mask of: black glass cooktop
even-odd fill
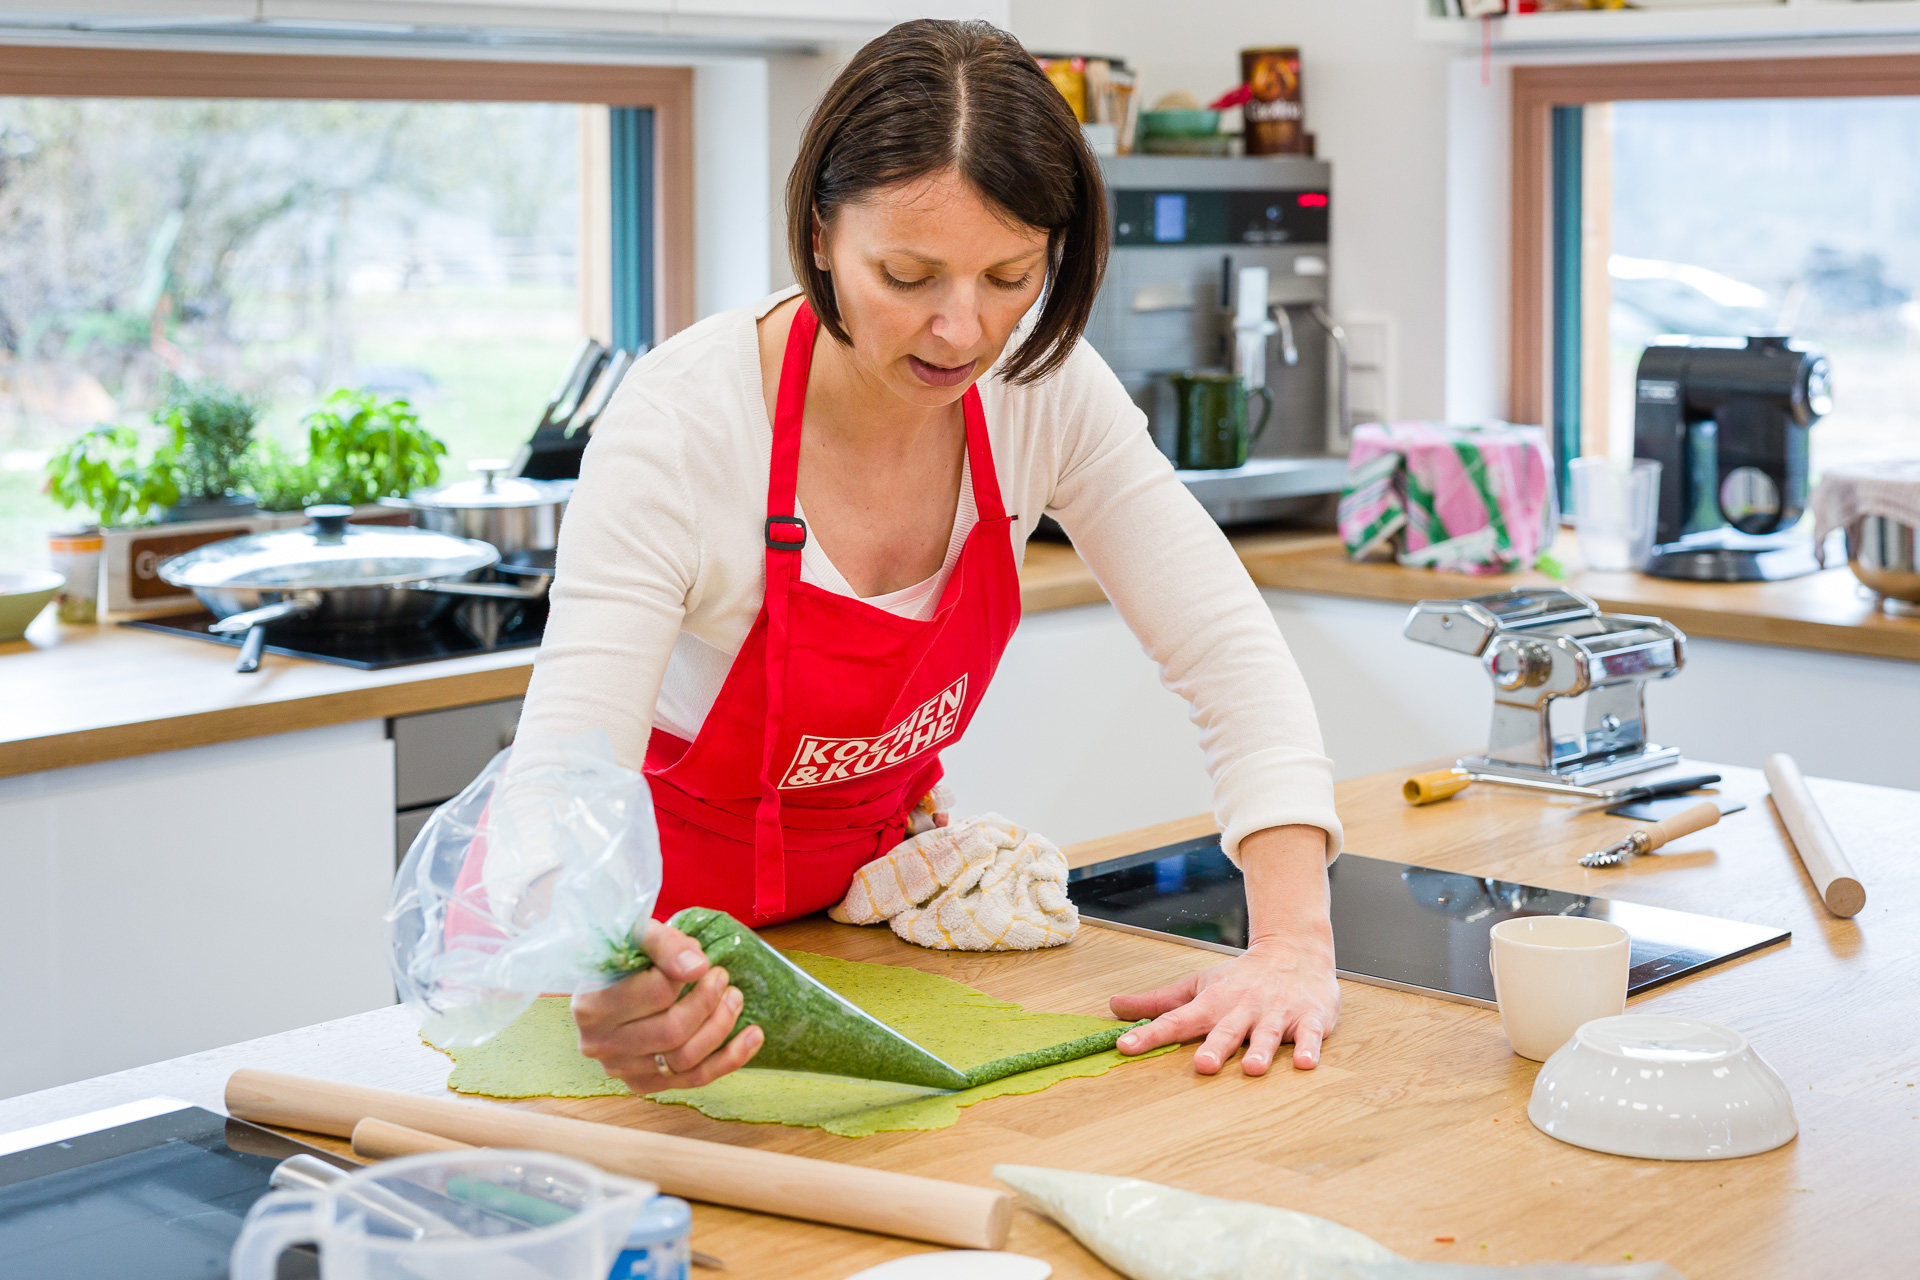
[[[262,1128],[171,1099],[153,1099],[0,1137],[0,1275],[38,1280],[137,1277],[141,1280],[225,1280],[230,1252],[249,1207],[269,1190],[269,1178],[279,1161],[304,1152],[348,1170],[358,1165]],[[279,1280],[318,1278],[317,1257],[309,1250],[293,1250],[281,1257]]]
[[[308,659],[366,670],[374,670],[537,646],[542,639],[547,613],[546,600],[531,601],[518,617],[488,642],[458,619],[458,611],[428,625],[324,631],[268,628],[265,652],[287,657]],[[200,639],[239,649],[245,636],[210,633],[206,628],[217,619],[208,611],[124,621],[123,626]]]
[[[1490,929],[1504,918],[1555,914],[1611,920],[1631,934],[1629,995],[1787,939],[1786,930],[1346,853],[1330,866],[1331,910],[1338,973],[1357,981],[1491,1007],[1496,1002],[1489,964]],[[1235,954],[1247,945],[1247,908],[1241,872],[1223,855],[1216,835],[1075,869],[1070,876],[1070,897],[1087,922]]]

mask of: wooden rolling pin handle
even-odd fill
[[[367,1160],[382,1160],[425,1153],[455,1150],[473,1150],[471,1145],[391,1123],[368,1116],[357,1123],[351,1132],[351,1148],[354,1155]]]
[[[557,1116],[524,1109],[431,1097],[245,1068],[231,1075],[224,1098],[233,1116],[263,1124],[347,1138],[367,1118],[476,1146],[534,1149],[574,1156],[612,1172],[656,1183],[665,1193],[693,1200],[968,1249],[996,1250],[1005,1247],[1015,1198],[1009,1193],[989,1188]]]
[[[1649,850],[1658,849],[1670,841],[1715,825],[1722,816],[1716,802],[1703,801],[1674,816],[1645,828]]]
[[[1417,806],[1434,803],[1451,797],[1470,785],[1471,779],[1465,770],[1456,768],[1412,776],[1403,783],[1403,795],[1408,803]]]

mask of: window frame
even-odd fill
[[[1920,97],[1920,54],[1892,54],[1517,66],[1512,69],[1511,129],[1510,298],[1508,420],[1552,425],[1559,468],[1565,470],[1567,441],[1583,449],[1597,437],[1592,428],[1582,431],[1580,387],[1566,388],[1556,376],[1556,366],[1581,377],[1580,353],[1567,351],[1556,322],[1562,314],[1592,313],[1579,303],[1580,264],[1561,257],[1569,244],[1580,248],[1579,219],[1555,196],[1567,197],[1565,176],[1556,176],[1555,156],[1577,149],[1564,122],[1556,142],[1556,108],[1584,108],[1618,101],[1653,100]]]
[[[638,228],[648,261],[631,264],[653,293],[651,317],[626,315],[626,328],[656,342],[692,324],[696,317],[693,189],[692,68],[683,66],[580,64],[321,54],[187,52],[0,45],[0,95],[26,97],[162,98],[565,103],[635,109],[629,117],[646,116],[645,174],[630,174],[634,191],[651,193],[651,227]],[[598,237],[589,235],[580,244],[583,319],[594,314],[594,300],[621,291]],[[593,174],[582,172],[583,207],[601,191]]]

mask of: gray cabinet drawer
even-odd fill
[[[397,807],[403,809],[440,803],[461,791],[512,738],[520,714],[522,699],[507,700],[397,717],[391,721],[395,758]]]
[[[395,859],[396,869],[422,828],[437,809],[438,805],[425,805],[416,808],[399,811],[396,816],[395,831],[396,838]]]

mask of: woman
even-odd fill
[[[1070,110],[1016,40],[984,23],[911,21],[860,50],[811,117],[788,185],[789,246],[800,287],[695,325],[641,361],[597,426],[563,536],[552,613],[526,703],[516,758],[584,729],[605,728],[622,763],[646,769],[666,860],[658,917],[690,904],[722,908],[757,926],[821,909],[841,899],[855,870],[895,845],[940,777],[938,750],[962,734],[1019,619],[1018,556],[1042,512],[1058,519],[1200,728],[1226,851],[1246,870],[1251,936],[1247,953],[1173,987],[1111,1000],[1116,1017],[1155,1019],[1119,1041],[1124,1053],[1204,1036],[1194,1066],[1211,1074],[1245,1043],[1242,1071],[1259,1076],[1289,1039],[1296,1068],[1312,1068],[1337,1012],[1325,866],[1341,847],[1330,776],[1308,695],[1270,614],[1219,530],[1179,484],[1118,380],[1080,336],[1101,279],[1109,233],[1099,169]],[[637,1090],[701,1085],[748,1062],[762,1041],[757,1027],[724,1044],[742,997],[683,934],[659,925],[644,940],[660,967],[574,1001],[583,1050]]]

